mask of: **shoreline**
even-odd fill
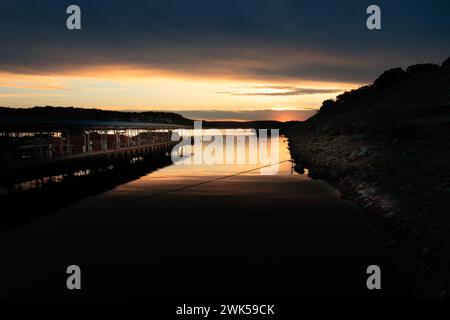
[[[381,237],[387,246],[401,248],[417,258],[418,262],[425,271],[424,275],[436,293],[436,298],[448,300],[450,279],[448,272],[450,265],[448,239],[440,232],[439,223],[442,223],[443,210],[431,210],[425,211],[423,206],[417,204],[421,201],[427,204],[432,202],[441,195],[423,193],[420,201],[411,201],[411,195],[420,190],[417,185],[424,181],[408,174],[416,164],[403,167],[404,173],[400,170],[390,171],[398,164],[398,160],[404,155],[402,150],[406,151],[410,150],[412,145],[424,144],[429,146],[429,141],[415,142],[399,142],[394,146],[378,141],[352,136],[340,135],[333,137],[304,135],[293,130],[287,130],[286,135],[293,160],[296,162],[296,171],[309,170],[309,177],[323,180],[339,190],[343,199],[349,200],[362,208],[369,216],[375,227],[374,232],[377,236]],[[419,166],[416,170],[425,170]]]

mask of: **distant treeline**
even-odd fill
[[[180,114],[169,112],[157,112],[153,111],[137,112],[109,111],[110,110],[91,109],[68,107],[57,107],[48,106],[44,107],[20,108],[14,108],[0,107],[0,116],[37,118],[54,119],[87,120],[106,121],[124,121],[139,122],[162,123],[185,125],[192,125],[193,121],[184,117]]]

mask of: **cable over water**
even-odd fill
[[[243,174],[248,173],[270,167],[274,165],[277,165],[288,162],[292,162],[291,158],[290,160],[285,160],[274,163],[267,165],[239,172],[228,175],[215,178],[186,186],[180,187],[149,195],[144,198],[149,198],[180,191],[194,187],[221,180],[237,176]]]

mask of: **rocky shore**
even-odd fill
[[[297,164],[297,171],[307,168],[311,177],[325,180],[337,187],[344,197],[353,201],[365,209],[373,219],[377,234],[384,238],[387,245],[398,246],[410,251],[417,257],[439,298],[449,298],[450,276],[450,57],[442,65],[428,64],[415,65],[403,70],[399,68],[386,71],[373,84],[342,94],[335,99],[325,101],[317,115],[304,122],[290,126],[284,130],[289,140],[291,152]]]

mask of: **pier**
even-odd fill
[[[152,157],[157,158],[168,156],[177,142],[171,140],[173,130],[187,129],[187,126],[174,124],[120,121],[75,120],[59,119],[39,119],[11,117],[0,117],[0,187],[8,189],[14,188],[24,182],[32,180],[48,179],[60,175],[71,175],[83,170],[104,168],[108,166],[128,164],[135,159]]]

